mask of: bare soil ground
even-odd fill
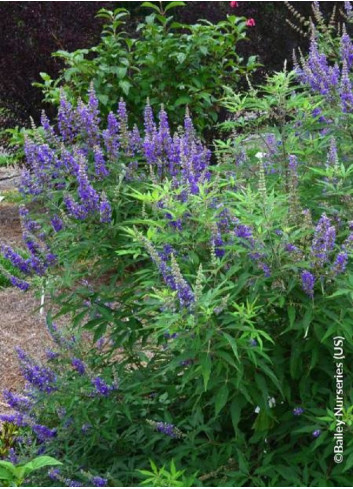
[[[18,345],[35,358],[39,359],[45,357],[45,351],[52,343],[46,328],[44,318],[37,309],[39,305],[39,300],[32,291],[24,292],[16,288],[0,288],[0,413],[8,410],[1,396],[2,389],[19,390],[23,385],[23,379],[20,373],[15,349]],[[22,235],[17,204],[7,203],[5,198],[0,204],[0,243],[16,246],[21,246],[21,239]],[[6,190],[13,190],[8,180],[1,180],[6,183]],[[2,189],[0,184],[0,194]]]

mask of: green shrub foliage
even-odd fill
[[[162,103],[168,106],[168,112],[173,128],[182,123],[186,105],[193,112],[195,126],[202,131],[210,130],[218,120],[221,109],[219,100],[223,93],[223,85],[228,84],[235,86],[244,74],[252,71],[256,65],[254,55],[245,62],[237,53],[237,43],[245,38],[246,19],[232,15],[215,24],[206,20],[190,25],[173,22],[172,10],[185,4],[181,2],[172,2],[159,6],[150,2],[146,2],[141,5],[153,11],[137,27],[135,37],[123,31],[129,11],[119,8],[113,12],[105,9],[99,11],[98,16],[104,19],[107,23],[102,32],[101,42],[96,46],[71,52],[59,51],[54,54],[64,60],[66,67],[59,78],[54,80],[46,73],[42,74],[43,83],[36,85],[42,88],[47,102],[58,103],[60,87],[64,87],[70,97],[85,97],[92,80],[97,97],[105,114],[116,107],[116,102],[122,96],[126,101],[131,121],[141,123],[142,109],[148,97],[152,106],[156,111]]]
[[[30,170],[24,171],[21,188],[25,207],[22,216],[28,259],[6,249],[7,259],[22,272],[17,284],[22,289],[40,282],[55,304],[48,316],[48,327],[57,345],[47,365],[39,365],[19,349],[20,366],[31,387],[21,398],[7,392],[4,396],[19,413],[1,417],[24,431],[14,454],[19,457],[31,456],[39,449],[63,462],[63,468],[51,472],[46,484],[231,486],[350,486],[353,461],[352,337],[353,255],[351,133],[353,98],[351,79],[353,45],[346,33],[331,42],[337,54],[331,63],[325,43],[314,35],[308,59],[299,60],[294,72],[276,73],[262,86],[241,97],[229,89],[223,104],[236,115],[223,128],[231,133],[227,141],[217,141],[217,165],[210,165],[210,152],[200,141],[188,112],[183,127],[173,133],[168,122],[168,111],[162,108],[156,123],[150,104],[145,109],[143,134],[129,124],[125,102],[120,101],[117,113],[101,114],[95,90],[90,89],[87,103],[61,95],[57,127],[52,127],[44,115],[36,138],[27,140],[25,150]],[[66,335],[57,325],[53,312],[72,316],[72,328]]]

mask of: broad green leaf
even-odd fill
[[[54,458],[49,456],[40,456],[29,462],[23,466],[26,469],[26,473],[32,472],[32,471],[41,469],[42,468],[48,466],[56,466],[61,465],[63,464]]]
[[[168,4],[165,8],[165,12],[167,12],[171,9],[178,7],[182,7],[186,5],[185,2],[181,1],[173,1],[169,3]]]

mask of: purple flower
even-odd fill
[[[304,409],[301,407],[296,407],[298,408],[294,408],[293,411],[293,415],[295,416],[299,416],[303,414],[304,413]]]
[[[57,352],[55,352],[49,349],[47,349],[46,352],[46,356],[49,361],[54,360],[59,357],[60,354]]]
[[[353,111],[353,88],[349,76],[348,68],[346,59],[343,62],[341,80],[339,91],[341,102],[341,106],[344,113],[349,113]]]
[[[335,244],[336,232],[335,227],[331,225],[331,221],[324,213],[320,219],[315,229],[314,235],[311,248],[311,255],[315,264],[321,267],[325,264],[328,260],[329,253],[333,250]]]
[[[88,214],[88,213],[87,209],[76,202],[74,200],[71,196],[72,195],[65,195],[64,198],[64,202],[66,206],[68,214],[72,217],[79,220],[83,220],[87,218]]]
[[[99,476],[95,476],[91,478],[91,482],[93,486],[98,487],[106,487],[108,482],[108,480]]]
[[[345,271],[348,261],[348,254],[343,251],[339,253],[338,254],[332,268],[332,272],[336,275],[343,273]]]
[[[1,249],[2,254],[4,258],[10,261],[13,266],[19,269],[22,273],[29,274],[31,270],[30,263],[30,261],[24,258],[16,252],[9,246],[3,245]]]
[[[137,126],[136,124],[131,132],[130,130],[129,137],[129,156],[134,156],[139,154],[143,147],[142,142],[141,136]]]
[[[81,160],[79,167],[77,178],[79,186],[78,187],[78,194],[81,200],[83,206],[88,213],[98,210],[99,206],[99,198],[98,194],[93,187],[89,181],[86,170],[84,161]]]
[[[318,429],[318,430],[313,431],[312,435],[314,438],[318,438],[320,436],[321,432],[322,431]]]
[[[264,273],[264,276],[267,278],[271,277],[271,270],[269,266],[265,263],[261,261],[257,263],[259,267]]]
[[[0,421],[6,422],[12,424],[13,424],[19,427],[24,427],[28,426],[28,417],[24,417],[24,415],[20,413],[16,413],[14,414],[0,414]]]
[[[252,242],[253,237],[252,230],[250,227],[245,225],[240,224],[236,226],[236,227],[234,230],[235,235],[240,238],[248,240]]]
[[[115,161],[118,156],[119,144],[118,137],[119,125],[117,120],[114,114],[110,112],[107,119],[107,129],[103,131],[103,138],[105,146],[107,152],[107,156],[109,161]]]
[[[217,257],[222,258],[225,254],[224,246],[224,242],[223,240],[220,232],[218,232],[214,234],[212,238],[212,245],[214,248],[214,252],[216,256]]]
[[[258,346],[258,342],[254,339],[250,339],[249,342],[250,346],[254,347]]]
[[[54,215],[51,219],[51,223],[53,228],[55,232],[59,232],[63,227],[63,221],[58,217],[60,216]]]
[[[315,277],[308,271],[304,270],[301,275],[302,283],[302,287],[304,291],[309,297],[313,298],[314,292]]]
[[[11,275],[10,277],[9,275],[9,279],[12,285],[20,289],[20,290],[27,291],[29,287],[29,283],[16,277]]]
[[[77,106],[76,112],[77,124],[80,132],[84,139],[88,144],[90,148],[94,148],[97,145],[99,145],[100,136],[99,125],[100,120],[99,115],[98,104],[98,100],[95,94],[93,87],[89,88],[89,100],[87,106],[80,100]]]
[[[73,358],[71,362],[71,363],[74,368],[80,375],[84,375],[86,370],[85,364],[81,360],[77,358]]]
[[[144,112],[144,127],[146,136],[151,136],[155,133],[156,129],[156,125],[154,120],[153,111],[148,101],[147,103]]]
[[[67,479],[64,480],[64,484],[68,487],[83,487],[83,484],[81,482],[67,478]]]
[[[16,453],[14,448],[11,447],[9,450],[9,452],[7,458],[11,463],[15,465],[18,464],[19,460],[19,459]]]
[[[353,45],[349,35],[345,32],[344,32],[341,38],[340,46],[340,50],[341,58],[342,60],[346,61],[348,70],[352,67],[353,61]]]
[[[72,142],[77,132],[76,127],[75,112],[71,104],[67,99],[63,91],[62,90],[60,98],[58,114],[58,125],[60,133],[64,141],[68,142]]]
[[[294,245],[290,243],[287,243],[285,246],[285,250],[289,252],[290,253],[298,251],[298,248]]]
[[[106,193],[103,193],[101,198],[99,210],[100,214],[100,222],[103,223],[107,223],[111,222],[112,216],[112,211],[111,206],[105,194]]]
[[[174,425],[172,424],[161,422],[157,422],[155,425],[156,430],[172,438],[177,438],[180,436],[178,431]]]
[[[289,154],[289,162],[288,166],[290,170],[293,174],[297,174],[297,170],[298,164],[297,158],[295,155],[291,154],[290,156]]]
[[[102,149],[98,146],[96,146],[95,145],[93,155],[94,153],[95,172],[97,177],[99,178],[103,178],[109,175],[109,172],[106,166],[106,165]]]
[[[345,1],[344,4],[344,6],[346,14],[348,17],[349,19],[352,15],[352,6],[350,1]]]
[[[51,480],[56,481],[60,480],[60,469],[54,468],[56,469],[52,468],[48,471],[48,475]]]
[[[39,441],[42,442],[46,441],[48,439],[55,437],[57,433],[56,429],[51,429],[45,426],[39,424],[35,424],[32,426],[32,430],[37,436]]]
[[[3,392],[3,396],[8,405],[13,409],[14,409],[19,412],[25,413],[29,411],[30,411],[33,406],[33,403],[29,398],[12,392],[7,389],[6,388]]]
[[[26,380],[40,391],[49,393],[57,389],[56,385],[56,374],[49,368],[38,365],[21,349],[17,348],[17,353],[19,358],[21,369],[23,375]]]
[[[303,61],[301,68],[297,63],[295,68],[301,82],[309,85],[313,91],[317,92],[330,98],[332,93],[339,83],[339,69],[338,65],[332,66],[329,65],[326,55],[322,52],[320,52],[316,38],[314,37],[311,42],[309,53],[307,61]]]
[[[113,384],[113,385],[108,386],[110,385],[106,384],[104,380],[103,381],[100,377],[96,377],[91,381],[95,389],[95,393],[96,395],[100,395],[106,397],[113,391],[117,389],[117,386]]]

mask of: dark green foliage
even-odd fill
[[[188,25],[173,22],[173,10],[183,5],[183,2],[174,2],[158,7],[154,3],[146,2],[141,6],[150,9],[151,13],[138,25],[135,33],[127,35],[124,29],[128,12],[123,9],[117,9],[113,12],[103,9],[97,15],[108,23],[103,29],[101,42],[93,48],[80,50],[73,52],[59,51],[54,55],[65,60],[66,68],[58,79],[54,80],[46,73],[41,74],[44,83],[36,85],[42,88],[47,102],[57,104],[59,99],[59,87],[63,87],[70,97],[84,97],[92,81],[104,114],[116,109],[118,99],[122,96],[126,100],[132,123],[139,123],[142,115],[141,108],[148,98],[154,110],[158,110],[161,104],[168,105],[170,122],[174,128],[182,123],[186,106],[190,109],[196,127],[201,131],[209,130],[219,120],[220,106],[219,100],[223,93],[223,84],[237,85],[245,73],[250,73],[256,66],[254,55],[245,61],[237,53],[237,43],[245,38],[245,19],[232,15],[215,24],[202,20],[195,24]]]

